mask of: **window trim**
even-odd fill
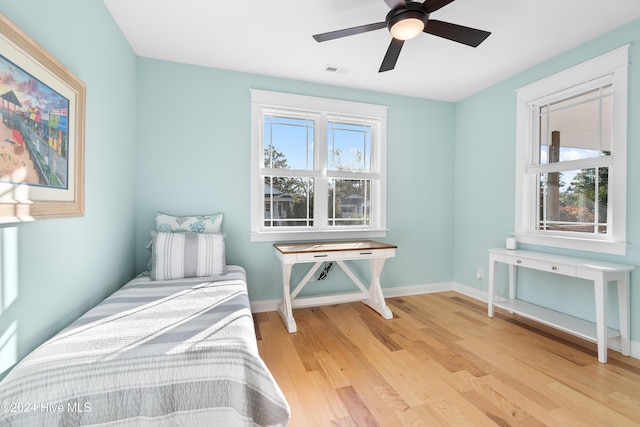
[[[516,153],[515,230],[517,240],[521,243],[619,255],[626,255],[627,142],[628,53],[629,44],[516,90],[517,96]],[[535,202],[538,192],[535,182],[535,175],[530,173],[533,165],[533,148],[536,143],[535,120],[532,105],[560,99],[574,93],[587,91],[602,84],[603,80],[609,80],[613,84],[612,105],[612,148],[608,195],[611,215],[610,220],[611,232],[607,238],[588,238],[563,234],[551,234],[535,230],[536,206]]]
[[[269,91],[255,89],[251,89],[251,192],[251,223],[250,238],[252,242],[340,239],[357,238],[376,238],[387,237],[386,214],[387,208],[386,199],[387,106]],[[321,114],[334,119],[341,116],[364,121],[373,121],[377,123],[376,137],[379,142],[376,151],[375,168],[373,164],[371,173],[361,173],[357,175],[368,175],[374,178],[379,178],[379,188],[376,195],[376,210],[370,228],[354,228],[346,227],[338,229],[314,227],[313,229],[271,230],[264,227],[262,212],[264,204],[264,184],[261,173],[263,160],[262,131],[262,118],[264,110],[295,112],[306,115]],[[354,177],[350,172],[329,171],[316,169],[308,175],[325,180],[330,178]],[[318,129],[316,139],[325,137],[326,129]],[[315,208],[319,209],[326,205],[315,203]],[[316,193],[317,198],[321,197],[321,193]],[[318,220],[324,216],[320,215]]]

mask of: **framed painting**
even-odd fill
[[[11,223],[49,218],[84,216],[84,154],[86,86],[82,81],[5,16],[0,15],[0,223]]]

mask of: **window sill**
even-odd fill
[[[516,233],[516,238],[519,243],[567,249],[601,253],[605,254],[620,255],[626,255],[627,242],[617,242],[593,239],[579,238],[564,236],[545,236],[541,235]]]
[[[250,242],[266,242],[289,241],[303,241],[349,239],[359,239],[382,238],[387,236],[388,229],[378,229],[374,230],[371,229],[367,230],[338,230],[334,231],[330,230],[314,231],[286,231],[250,232]]]

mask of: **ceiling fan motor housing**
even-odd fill
[[[426,12],[421,3],[413,2],[407,2],[405,7],[390,10],[386,17],[387,28],[390,31],[395,24],[406,19],[416,19],[421,20],[425,26],[429,18],[429,13]]]

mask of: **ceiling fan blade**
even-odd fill
[[[393,70],[395,66],[401,50],[404,43],[404,41],[393,38],[386,53],[380,68],[378,72],[383,72]]]
[[[388,7],[393,10],[396,9],[407,6],[405,0],[384,0]]]
[[[469,46],[476,47],[486,39],[491,33],[489,32],[442,21],[429,19],[423,31],[427,33],[448,39],[460,43],[465,44]]]
[[[354,27],[313,35],[313,38],[318,42],[322,42],[335,39],[358,34],[376,30],[386,28],[386,22],[379,22],[370,24]]]
[[[431,13],[445,6],[454,1],[455,0],[425,0],[422,5],[423,9],[428,13]]]

